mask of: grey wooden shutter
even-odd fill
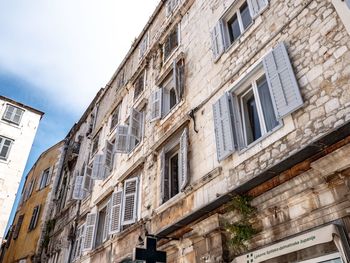
[[[214,124],[215,136],[217,152],[217,157],[219,161],[223,160],[232,153],[235,149],[233,126],[231,103],[229,99],[229,94],[225,93],[213,106]]]
[[[91,167],[87,166],[85,172],[85,174],[83,184],[83,190],[85,190],[81,192],[83,192],[82,194],[84,199],[84,193],[87,194],[91,192],[92,188],[92,177],[91,179],[92,171],[93,169]]]
[[[213,55],[214,53],[214,58],[217,59],[221,56],[225,49],[225,44],[224,27],[222,19],[221,21],[220,19],[211,32],[212,47]]]
[[[104,158],[105,158],[103,154],[96,154],[94,157],[93,163],[93,167],[91,177],[91,179],[96,180],[102,180],[104,177]]]
[[[138,186],[138,177],[135,177],[124,181],[123,207],[122,220],[122,225],[126,225],[130,224],[135,223],[137,218]]]
[[[254,18],[259,15],[259,14],[268,4],[268,0],[247,0],[251,17]]]
[[[51,182],[53,176],[54,166],[51,166],[49,172],[48,177],[46,181],[46,186],[48,186]]]
[[[116,233],[120,231],[121,219],[122,204],[123,192],[122,190],[116,190],[112,195],[111,212],[110,219],[111,217],[110,225],[110,229],[109,233],[112,234]]]
[[[179,183],[180,189],[182,192],[189,182],[188,165],[188,132],[187,127],[183,132],[180,138],[180,142],[179,159]]]
[[[142,134],[143,124],[142,126],[143,120],[143,112],[139,112],[133,108],[131,110],[130,120],[129,131],[129,151],[132,151],[135,147],[142,139]]]
[[[161,203],[163,203],[169,200],[169,181],[168,162],[166,162],[165,155],[165,150],[164,147],[160,153],[160,165],[161,183]]]
[[[114,149],[114,145],[107,140],[106,143],[104,151],[104,164],[106,168],[107,172],[108,173],[104,176],[109,175],[109,174],[113,169],[113,159]]]
[[[294,111],[303,105],[303,101],[300,92],[296,78],[294,74],[290,60],[285,46],[283,42],[275,47],[271,52],[264,57],[263,61],[266,77],[269,87],[275,112],[278,119],[280,119]]]
[[[163,89],[159,88],[151,93],[151,122],[157,120],[161,118],[162,114],[162,90]]]
[[[82,186],[84,178],[84,176],[77,176],[75,180],[75,182],[73,192],[72,198],[76,200],[82,200],[83,198],[83,190]]]
[[[90,250],[92,249],[94,241],[97,215],[96,213],[89,213],[86,218],[85,235],[83,245],[83,251]]]
[[[347,5],[350,10],[350,0],[345,0],[345,2]]]
[[[105,222],[103,232],[103,242],[107,240],[109,235],[110,224],[111,208],[111,201],[113,200],[109,200],[106,207],[106,211]]]
[[[128,153],[128,126],[118,125],[117,124],[116,130],[116,134],[115,151],[118,153]]]
[[[184,90],[184,64],[182,60],[178,62],[175,59],[173,62],[173,78],[176,94],[178,100],[181,100]]]

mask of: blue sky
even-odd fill
[[[78,119],[100,88],[105,86],[129,49],[133,41],[141,31],[160,0],[140,0],[130,1],[108,0],[33,0],[29,1],[21,0],[0,0],[0,94],[45,112],[37,133],[29,159],[24,173],[24,177],[42,152],[64,138],[71,127]]]

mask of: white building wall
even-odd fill
[[[7,160],[0,160],[0,240],[2,240],[9,217],[24,170],[33,142],[41,118],[41,114],[19,106],[14,103],[9,102],[4,99],[0,98],[0,136],[3,136],[13,140],[13,142]],[[11,104],[24,110],[23,116],[19,125],[12,124],[2,119],[3,116],[6,109],[6,104]]]

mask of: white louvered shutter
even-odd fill
[[[225,93],[213,106],[214,124],[216,145],[217,151],[217,157],[219,161],[223,160],[232,153],[235,149],[233,126],[232,107],[231,102],[229,99],[229,94]]]
[[[93,182],[91,177],[92,173],[92,168],[88,166],[86,166],[84,179],[83,184],[83,197],[85,192],[85,196],[92,191],[92,186]]]
[[[221,56],[225,49],[225,39],[223,22],[224,21],[220,20],[219,21],[215,26],[211,32],[212,47],[213,55],[214,53],[214,58],[217,59]]]
[[[185,189],[185,188],[189,182],[188,163],[188,132],[187,127],[183,132],[180,138],[180,143],[179,162],[179,183],[180,189],[181,191]]]
[[[296,78],[294,74],[290,60],[285,46],[283,42],[275,47],[271,52],[264,57],[263,61],[266,77],[268,83],[271,96],[275,112],[277,118],[280,119],[291,113],[303,105],[303,101],[300,92]]]
[[[83,190],[82,183],[83,185],[84,176],[77,176],[75,180],[75,182],[73,192],[72,198],[76,200],[82,200],[83,198]]]
[[[165,159],[165,150],[164,147],[160,153],[160,166],[161,184],[161,203],[162,203],[166,202],[169,198],[170,197],[169,194],[169,171],[168,173],[169,166]]]
[[[154,121],[158,120],[161,118],[162,114],[162,89],[160,88],[156,89],[158,90],[153,91],[153,92],[151,95],[151,122]]]
[[[110,173],[113,169],[114,155],[114,144],[110,143],[107,139],[104,151],[104,159],[105,157],[104,163],[106,171],[105,177],[110,174]]]
[[[91,179],[96,180],[102,180],[104,177],[104,158],[105,158],[103,154],[96,154],[94,157],[93,163],[93,167],[91,177]]]
[[[87,213],[85,228],[85,233],[83,245],[83,251],[91,250],[93,246],[95,234],[95,230],[96,224],[97,214],[95,213],[89,213],[88,215]]]
[[[112,200],[109,200],[106,207],[106,211],[105,222],[103,232],[103,242],[107,240],[109,236],[110,223],[111,209],[111,204]]]
[[[136,222],[137,218],[137,214],[138,184],[138,177],[134,177],[134,178],[129,179],[124,182],[123,206],[122,221],[122,225],[126,225],[131,224]]]
[[[128,153],[128,136],[129,138],[128,132],[129,128],[127,127],[129,126],[117,125],[116,130],[116,134],[115,151],[118,153]]]
[[[77,251],[77,256],[80,256],[83,248],[83,246],[85,235],[85,229],[86,231],[85,226],[87,224],[83,224],[80,228],[80,234],[79,243]]]
[[[259,14],[268,4],[268,0],[247,0],[251,17],[254,18],[259,15]]]
[[[184,90],[184,65],[183,61],[176,62],[178,61],[174,60],[173,63],[173,79],[176,93],[177,97],[180,100],[182,98]]]
[[[142,126],[143,120],[143,112],[139,112],[133,108],[132,107],[130,116],[129,135],[129,151],[133,150],[138,143],[139,142],[142,140],[142,134],[143,124]]]
[[[122,199],[123,191],[121,190],[117,190],[119,191],[115,191],[112,195],[111,212],[110,219],[111,217],[110,224],[110,229],[109,233],[112,234],[116,233],[120,231],[121,219],[122,203]]]

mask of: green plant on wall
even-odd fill
[[[229,234],[229,238],[228,242],[230,246],[233,250],[235,254],[239,254],[245,251],[247,248],[246,244],[258,231],[253,227],[252,220],[256,213],[256,208],[251,205],[252,198],[248,196],[242,196],[236,195],[231,201],[228,205],[228,211],[234,211],[238,213],[240,219],[238,221],[231,223],[226,223],[225,229]]]

